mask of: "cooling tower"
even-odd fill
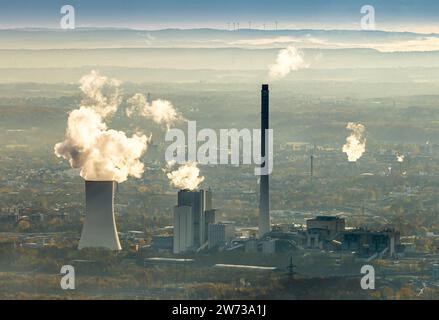
[[[270,231],[269,199],[269,175],[260,175],[260,187],[259,220],[259,238]],[[266,156],[266,150],[269,150],[265,140],[266,132],[265,132],[269,127],[269,93],[268,84],[263,84],[261,92],[261,157]],[[261,168],[268,164],[266,163],[262,163]],[[264,162],[267,162],[269,158],[268,155]]]
[[[98,247],[107,248],[113,250],[121,250],[121,246],[119,240],[116,227],[114,212],[114,199],[117,183],[113,181],[85,181],[86,207],[86,216],[79,244],[79,249],[90,247]]]

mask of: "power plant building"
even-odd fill
[[[191,206],[174,206],[174,232],[173,249],[173,253],[176,254],[182,253],[193,249],[194,245],[194,233],[193,226],[194,228],[192,208]]]
[[[340,217],[332,216],[318,216],[315,218],[306,220],[306,224],[307,230],[317,229],[324,230],[329,238],[340,232],[345,230],[345,219]]]
[[[174,253],[179,253],[194,249],[197,249],[207,244],[207,228],[208,224],[216,221],[216,214],[215,210],[212,210],[212,192],[209,190],[192,191],[188,190],[180,190],[178,193],[178,203],[174,210]],[[186,225],[190,224],[190,228]]]
[[[205,237],[204,242],[208,241],[208,228],[209,224],[215,224],[217,221],[217,209],[211,209],[205,211],[205,228],[206,232],[205,233]]]
[[[338,233],[345,230],[345,219],[343,218],[332,216],[318,216],[315,218],[306,220],[307,236],[307,241],[306,246],[310,248],[318,248],[323,246],[323,241],[326,239],[331,239],[335,237]]]
[[[89,247],[102,248],[107,248],[111,250],[121,250],[121,246],[119,240],[115,221],[114,208],[114,200],[117,183],[114,181],[85,181],[86,211],[86,216],[78,248],[80,249]]]
[[[208,247],[210,248],[219,247],[223,246],[231,241],[235,236],[235,227],[234,223],[230,222],[220,222],[216,223],[212,223],[208,225]]]

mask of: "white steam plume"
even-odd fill
[[[348,157],[348,162],[356,162],[362,155],[365,151],[366,142],[366,138],[363,136],[365,129],[364,125],[357,123],[349,122],[346,128],[352,131],[350,135],[346,139],[346,144],[343,145],[342,151],[346,153]]]
[[[172,124],[183,119],[177,112],[172,103],[166,100],[160,100],[162,99],[155,100],[149,103],[146,98],[143,94],[137,93],[127,101],[130,106],[126,109],[126,113],[128,117],[132,117],[136,114],[147,118],[153,121],[158,124],[165,124],[168,130]]]
[[[104,118],[115,113],[122,100],[119,86],[121,82],[115,79],[110,79],[104,76],[100,76],[98,72],[94,70],[80,79],[80,88],[84,95],[81,105],[92,108]]]
[[[80,79],[80,88],[85,96],[79,108],[70,112],[64,141],[56,144],[54,148],[55,155],[67,159],[72,167],[81,169],[80,174],[85,180],[95,180],[124,182],[130,176],[141,177],[144,167],[140,158],[147,148],[148,138],[142,134],[135,134],[128,138],[124,132],[108,129],[105,119],[115,113],[121,101],[121,96],[119,92],[119,82],[99,75],[97,71],[93,71]]]
[[[401,154],[397,154],[396,157],[398,162],[403,162],[405,157],[405,156]]]
[[[197,189],[200,183],[204,181],[204,176],[200,176],[200,170],[197,166],[197,163],[191,162],[187,162],[182,164],[178,169],[168,173],[167,176],[170,180],[170,184],[180,189],[184,189],[193,190]]]
[[[269,71],[269,75],[271,79],[280,79],[286,76],[292,71],[296,71],[300,69],[306,68],[309,66],[304,62],[303,52],[291,45],[286,48],[279,51],[275,64],[271,65]]]

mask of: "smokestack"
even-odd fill
[[[259,215],[259,237],[263,237],[266,233],[270,232],[270,225],[269,202],[269,178],[268,174],[260,175],[260,192]],[[268,84],[263,84],[261,92],[261,158],[266,157],[266,131],[269,127],[269,91]],[[269,164],[266,163],[269,158],[267,154],[265,162],[261,164],[261,168]]]
[[[80,249],[88,247],[101,247],[113,250],[121,250],[121,246],[119,240],[116,227],[114,212],[114,202],[115,190],[118,184],[114,181],[85,181],[86,205],[86,216],[78,248]]]
[[[313,178],[314,162],[314,157],[312,154],[310,157],[310,180],[312,184]]]

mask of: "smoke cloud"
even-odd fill
[[[153,121],[158,124],[165,124],[168,130],[172,124],[183,119],[177,112],[172,103],[166,100],[160,100],[162,99],[155,100],[149,103],[146,98],[143,94],[138,93],[128,100],[129,107],[125,110],[128,117],[133,117],[134,115],[138,115],[152,120]]]
[[[271,65],[269,70],[269,74],[270,78],[275,80],[283,78],[287,75],[292,71],[296,71],[300,69],[306,68],[309,66],[304,62],[303,52],[291,45],[286,48],[279,51],[275,64]]]
[[[192,162],[187,162],[182,164],[178,169],[168,173],[167,176],[170,180],[170,184],[180,189],[184,189],[193,190],[197,189],[200,183],[204,181],[204,176],[200,176],[200,171],[196,163]]]
[[[124,131],[109,129],[104,121],[116,112],[122,99],[120,94],[119,81],[102,76],[96,71],[93,71],[80,79],[80,88],[84,96],[79,108],[70,112],[64,141],[56,144],[54,148],[55,155],[68,160],[72,168],[81,168],[80,175],[86,180],[98,180],[123,182],[130,176],[139,177],[143,174],[144,168],[140,158],[146,150],[149,138],[142,134],[135,134],[128,138]]]
[[[396,157],[397,157],[397,161],[399,162],[403,162],[405,157],[405,156],[401,154],[397,154]]]
[[[346,138],[346,142],[343,146],[342,151],[347,154],[349,162],[356,162],[362,155],[365,151],[366,143],[366,139],[363,135],[365,131],[364,125],[357,123],[349,122],[346,128],[351,131],[351,135]]]

